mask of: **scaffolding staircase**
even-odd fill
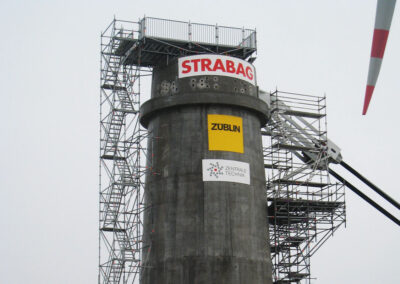
[[[100,213],[99,223],[100,245],[99,283],[133,283],[138,280],[140,271],[141,248],[141,220],[143,191],[142,187],[144,172],[141,160],[143,149],[142,144],[145,134],[139,123],[140,93],[140,78],[150,73],[149,69],[142,69],[141,66],[124,64],[124,57],[117,53],[122,39],[134,37],[139,30],[137,22],[121,22],[114,20],[108,28],[102,35],[101,52],[100,138]]]
[[[267,188],[269,235],[273,272],[274,283],[311,283],[310,258],[321,245],[330,237],[345,220],[344,186],[340,184],[334,184],[330,182],[328,170],[327,142],[325,100],[326,98],[274,91],[270,96],[271,119],[266,128],[262,130],[264,149],[264,163],[268,179]]]

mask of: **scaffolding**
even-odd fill
[[[142,242],[142,218],[145,210],[151,210],[151,204],[144,208],[144,180],[146,174],[155,174],[151,166],[152,149],[146,149],[148,137],[147,130],[143,129],[139,122],[139,111],[144,95],[141,81],[152,74],[152,68],[167,63],[171,60],[180,56],[207,53],[223,54],[245,59],[249,58],[256,50],[256,32],[252,30],[169,20],[145,17],[137,22],[116,20],[115,18],[101,35],[100,88],[100,143],[99,184],[99,266],[98,284],[139,283],[142,269],[147,269],[146,260],[142,258],[143,250],[150,252],[150,245]]]
[[[310,258],[318,249],[345,221],[345,204],[344,185],[337,183],[331,183],[328,171],[329,158],[327,154],[328,146],[326,127],[326,98],[322,97],[275,91],[270,95],[271,119],[266,128],[263,129],[264,161],[267,179],[267,189],[269,237],[273,267],[273,275],[274,283],[311,283]]]
[[[130,65],[124,64],[124,60],[117,52],[123,38],[138,36],[139,23],[114,20],[101,36],[100,105],[100,182],[99,227],[99,283],[134,283],[140,271],[142,247],[141,236],[142,232],[141,217],[143,210],[143,189],[145,169],[144,142],[146,138],[146,133],[141,127],[139,121],[139,111],[141,100],[141,81],[143,77],[151,74],[151,70],[140,65]]]

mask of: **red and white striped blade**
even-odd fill
[[[363,110],[362,114],[365,115],[367,111],[379,74],[383,58],[388,37],[393,15],[396,2],[396,0],[378,0],[373,38],[370,62],[364,104]]]

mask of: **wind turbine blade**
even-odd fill
[[[382,62],[393,16],[396,0],[378,0],[376,14],[375,25],[372,44],[370,64],[369,65],[369,69],[363,110],[362,114],[365,115],[367,111],[379,74]]]

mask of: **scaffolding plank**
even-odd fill
[[[297,281],[304,279],[304,278],[309,276],[309,273],[305,273],[293,272],[289,272],[288,274],[287,272],[287,277]]]
[[[114,110],[117,111],[125,113],[135,114],[139,113],[139,111],[126,109],[115,108]]]
[[[127,160],[125,159],[127,158],[118,156],[112,155],[102,155],[101,158],[107,160]]]
[[[325,116],[325,114],[314,113],[308,112],[299,111],[291,110],[285,110],[283,113],[283,114],[288,115],[298,116],[312,118],[317,118],[317,119],[321,118]]]
[[[306,223],[310,220],[310,217],[306,216],[307,215],[301,216],[300,216],[292,214],[288,214],[284,212],[280,213],[270,214],[270,211],[269,214],[268,221],[269,219],[269,224],[274,224],[280,226],[285,225],[285,226],[293,224]]]
[[[104,89],[117,90],[117,91],[120,90],[125,91],[127,90],[126,87],[121,86],[117,86],[109,84],[104,84],[100,87]]]
[[[289,237],[277,245],[275,246],[271,246],[271,253],[278,253],[282,251],[289,250],[291,249],[289,248],[296,248],[300,246],[300,244],[304,242],[304,241],[308,239],[305,237]]]
[[[280,166],[276,165],[268,164],[264,164],[264,168],[273,169],[287,170],[291,168],[290,167],[286,167],[279,165]]]
[[[304,242],[304,241],[308,239],[305,237],[298,237],[292,236],[294,237],[289,237],[285,239],[283,243],[287,246],[294,247],[299,247],[300,244]]]
[[[322,188],[327,186],[330,184],[324,183],[313,182],[307,181],[289,180],[283,179],[279,179],[272,182],[275,184],[278,184],[293,185],[311,187]]]
[[[106,227],[102,227],[100,230],[107,232],[124,232],[127,230],[123,229]]]
[[[293,145],[286,144],[280,143],[276,143],[272,145],[272,148],[277,148],[289,150],[298,151],[319,152],[320,150],[318,149],[313,147],[309,147]]]

